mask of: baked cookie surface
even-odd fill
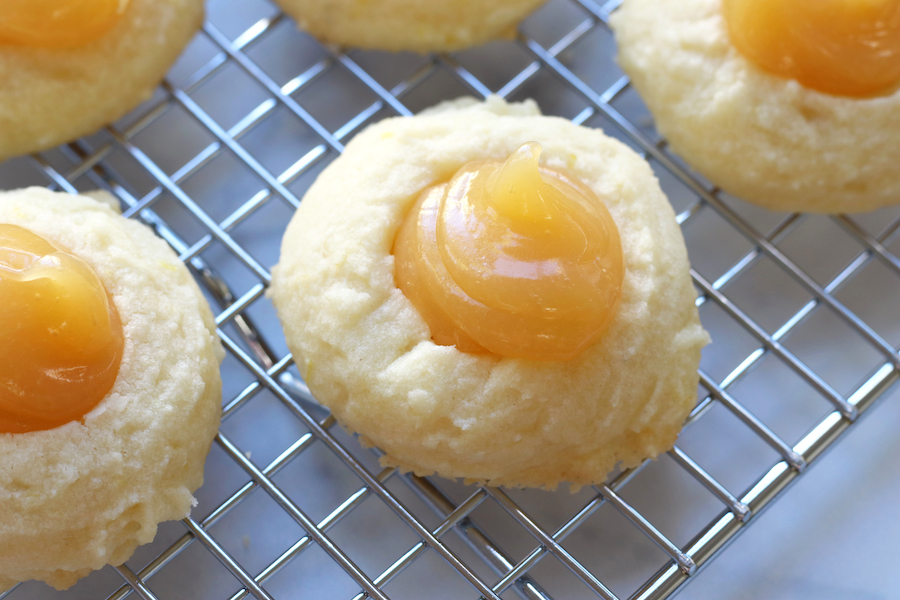
[[[563,481],[584,484],[601,482],[618,462],[630,467],[671,447],[686,415],[695,403],[700,348],[709,340],[699,323],[683,240],[672,210],[647,164],[632,151],[598,131],[576,126],[565,119],[541,116],[534,102],[508,104],[496,97],[481,103],[467,98],[444,104],[412,118],[395,118],[380,122],[356,136],[310,188],[286,231],[279,265],[273,270],[272,295],[298,368],[317,399],[330,408],[341,423],[387,453],[382,462],[424,475],[435,473],[498,485],[552,487]],[[463,163],[481,158],[504,158],[531,139],[541,143],[545,166],[564,170],[591,188],[606,204],[620,231],[626,272],[619,309],[604,337],[571,362],[544,362],[460,353],[454,346],[436,346],[423,319],[395,284],[392,244],[404,217],[422,189],[450,178]]]
[[[123,324],[125,346],[116,381],[108,395],[81,421],[44,431],[0,435],[0,589],[33,578],[62,589],[103,565],[124,563],[138,545],[152,541],[159,522],[186,517],[194,500],[192,493],[201,485],[206,454],[217,431],[221,409],[219,363],[223,356],[209,308],[188,272],[171,249],[142,224],[121,218],[106,204],[87,198],[54,193],[40,187],[0,193],[0,223],[19,225],[61,245],[93,266],[114,301]]]
[[[426,0],[381,0],[377,2],[361,2],[357,0],[277,0],[286,13],[296,20],[300,28],[325,41],[350,46],[394,51],[409,50],[419,52],[459,50],[494,39],[512,37],[516,25],[546,0],[495,0],[489,3],[476,0],[449,0],[441,2]]]
[[[0,131],[0,159],[49,148],[87,134],[119,118],[149,97],[177,57],[200,27],[203,15],[203,0],[130,0],[124,14],[111,30],[96,40],[85,45],[66,49],[35,48],[0,43]]]
[[[610,19],[619,45],[619,62],[650,109],[660,132],[667,138],[673,150],[707,178],[727,192],[774,210],[828,213],[866,211],[900,201],[900,93],[900,89],[886,95],[870,98],[837,97],[808,89],[795,82],[766,73],[749,62],[731,45],[720,0],[626,0]]]

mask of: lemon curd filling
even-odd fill
[[[77,47],[98,39],[113,27],[118,21],[127,7],[129,0],[1,0],[0,5],[0,44],[10,44],[24,46],[56,49]]]
[[[0,225],[0,432],[17,433],[50,429],[81,418],[96,406],[112,388],[117,375],[124,345],[122,326],[116,309],[98,276],[87,263],[28,230],[15,225]]]
[[[731,41],[740,53],[763,70],[782,77],[794,79],[806,87],[837,96],[867,97],[888,93],[900,85],[900,0],[723,0],[724,13]]]
[[[402,224],[394,244],[396,283],[428,323],[435,344],[456,346],[460,351],[539,360],[570,360],[602,336],[612,320],[621,297],[624,266],[618,228],[602,201],[585,185],[566,174],[538,165],[542,146],[531,141],[518,148],[505,162],[491,159],[466,163],[448,182],[423,190]]]

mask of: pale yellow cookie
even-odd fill
[[[0,193],[0,223],[19,225],[62,246],[91,265],[111,295],[123,323],[125,346],[114,388],[83,420],[45,431],[0,435],[0,590],[29,579],[40,579],[62,590],[93,570],[126,561],[138,545],[152,541],[159,522],[186,517],[194,500],[192,494],[202,483],[204,461],[218,427],[221,405],[219,363],[223,357],[213,317],[194,280],[172,250],[143,225],[120,217],[106,203],[35,188]]]
[[[201,25],[203,14],[203,0],[130,0],[124,14],[112,29],[91,43],[68,49],[36,48],[0,43],[0,159],[50,148],[93,132],[102,126],[116,120],[147,99]]]
[[[686,416],[695,403],[700,349],[709,339],[699,322],[684,243],[672,210],[646,162],[620,142],[561,118],[541,116],[534,101],[510,105],[495,97],[482,103],[466,98],[441,105],[415,117],[387,119],[358,134],[310,188],[286,231],[279,265],[273,271],[272,295],[298,368],[317,399],[329,407],[340,422],[386,452],[384,463],[424,475],[434,473],[497,485],[553,487],[564,481],[580,484],[601,483],[618,462],[630,467],[671,447]],[[578,178],[604,200],[620,232],[626,271],[621,302],[609,330],[580,356],[568,362],[545,362],[460,353],[455,347],[436,345],[424,320],[395,284],[392,244],[408,209],[423,189],[449,179],[463,164],[475,159],[507,157],[527,140],[543,145],[542,162]]]
[[[324,41],[349,46],[394,51],[409,50],[419,52],[458,50],[499,38],[512,38],[517,24],[546,0],[494,0],[490,2],[475,0],[447,0],[443,1],[419,0],[277,0],[285,12],[295,19],[300,27]]]
[[[619,61],[654,116],[659,131],[666,136],[673,150],[704,176],[729,193],[774,210],[832,213],[866,211],[900,201],[900,90],[881,97],[861,99],[827,95],[762,71],[737,52],[730,42],[720,0],[626,0],[610,19],[619,45]]]

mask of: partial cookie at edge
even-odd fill
[[[112,296],[124,325],[125,347],[118,377],[111,392],[81,423],[73,422],[52,430],[18,434],[0,434],[0,506],[0,589],[27,579],[40,579],[63,590],[92,570],[126,561],[137,545],[152,541],[159,522],[186,517],[194,500],[192,494],[202,483],[205,457],[218,427],[221,404],[219,365],[223,355],[209,308],[192,278],[171,249],[144,226],[116,215],[109,206],[87,198],[53,193],[41,188],[0,193],[0,222],[20,225],[63,246],[92,265]]]
[[[284,10],[295,19],[300,27],[323,41],[349,46],[393,51],[410,50],[421,53],[459,50],[499,38],[512,38],[517,24],[546,0],[497,0],[487,3],[476,0],[445,0],[441,2],[426,0],[381,0],[377,2],[359,2],[355,0],[277,0]]]
[[[91,43],[71,49],[46,49],[0,44],[0,132],[0,159],[46,149],[94,132],[101,127],[118,119],[149,97],[181,52],[201,26],[203,14],[203,0],[130,0],[122,19],[105,35]]]
[[[828,213],[866,211],[900,201],[900,89],[886,96],[866,99],[836,97],[807,89],[796,82],[765,73],[740,55],[730,42],[719,0],[626,0],[610,19],[619,45],[619,61],[653,114],[658,128],[672,146],[691,166],[729,193],[774,210]]]

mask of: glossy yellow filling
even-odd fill
[[[805,87],[838,96],[867,97],[888,93],[900,86],[900,0],[722,0],[731,41],[741,54],[764,70],[779,76],[796,80]]]
[[[0,44],[7,44],[54,49],[75,47],[89,43],[103,36],[116,24],[126,9],[129,0],[1,0],[0,5]]]
[[[122,325],[115,307],[98,276],[87,263],[28,230],[15,225],[0,225],[0,432],[16,433],[50,429],[82,417],[96,406],[108,393],[116,379],[124,345]]]
[[[448,182],[423,191],[402,225],[394,244],[397,285],[416,307],[430,327],[433,340],[440,345],[455,345],[460,351],[541,360],[571,360],[600,337],[613,318],[621,296],[624,267],[618,230],[606,207],[587,186],[562,173],[539,165],[540,145],[530,141],[504,161],[489,160],[466,163]]]

